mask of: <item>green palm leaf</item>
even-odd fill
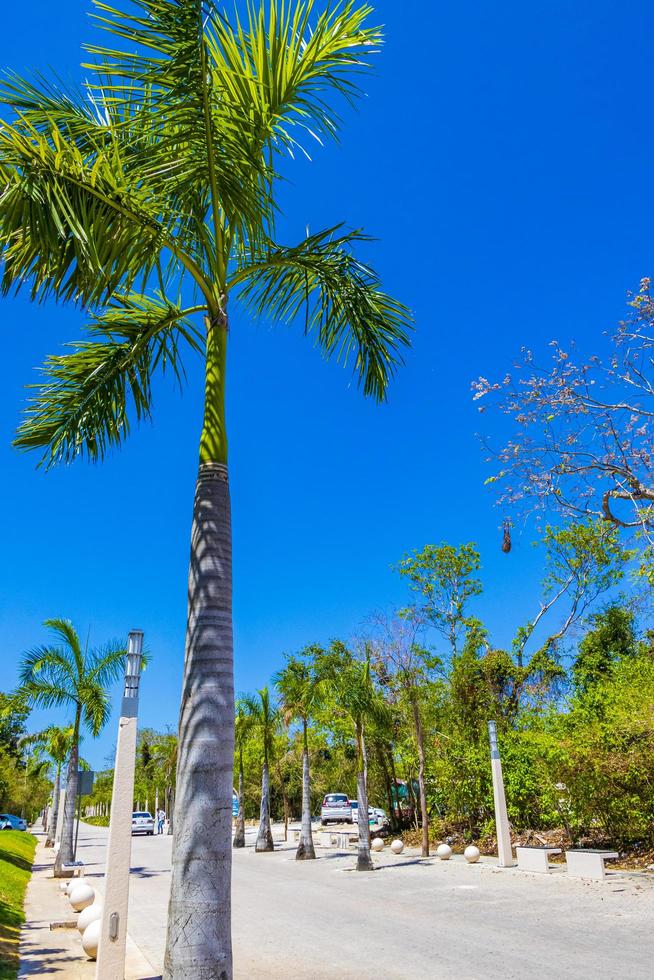
[[[338,227],[308,237],[299,245],[289,248],[274,246],[261,256],[248,256],[242,268],[232,277],[231,286],[240,286],[239,295],[257,315],[291,323],[305,311],[305,331],[315,336],[316,341],[327,357],[335,357],[340,362],[354,361],[354,368],[365,393],[381,400],[396,367],[402,363],[401,350],[409,345],[410,315],[405,307],[380,289],[380,282],[374,271],[352,255],[352,244],[369,240],[359,232],[337,235]]]
[[[154,298],[133,295],[115,297],[109,309],[94,318],[88,329],[93,340],[73,345],[73,353],[49,356],[43,370],[45,379],[37,386],[14,443],[21,449],[46,448],[48,466],[60,460],[69,461],[81,454],[93,459],[103,456],[111,445],[118,444],[130,431],[130,406],[138,420],[151,417],[151,383],[153,371],[170,368],[180,383],[184,376],[179,341],[185,341],[196,351],[203,351],[203,339],[189,318],[204,307],[181,308],[160,297]]]

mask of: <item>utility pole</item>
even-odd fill
[[[120,980],[124,979],[132,831],[132,819],[136,749],[139,684],[142,663],[143,631],[134,630],[129,633],[128,648],[125,667],[125,684],[119,722],[105,878],[105,892],[100,939],[97,959],[96,980]]]
[[[498,848],[498,863],[500,867],[514,867],[515,863],[511,843],[510,830],[507,812],[501,761],[497,739],[496,721],[489,721],[488,726],[490,745],[496,831]]]

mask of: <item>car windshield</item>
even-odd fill
[[[348,803],[348,797],[344,794],[330,794],[325,797],[325,802],[332,803]]]
[[[151,814],[148,812],[137,812],[133,813],[133,819],[136,818],[147,818],[152,819]]]

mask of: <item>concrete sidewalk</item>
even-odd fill
[[[51,922],[63,922],[75,920],[78,916],[71,908],[68,898],[59,888],[60,880],[53,877],[54,851],[44,847],[45,836],[42,831],[33,828],[32,832],[38,839],[31,879],[27,888],[25,904],[25,923],[21,930],[19,951],[20,957],[19,978],[48,975],[73,980],[94,980],[96,964],[88,959],[82,948],[81,937],[76,927],[50,930]],[[128,936],[125,980],[149,980],[157,976],[151,965]],[[101,889],[94,880],[93,885],[101,894]]]

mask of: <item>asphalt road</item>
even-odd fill
[[[294,846],[281,844],[273,854],[254,854],[254,831],[249,831],[247,848],[234,852],[233,921],[235,977],[241,980],[409,980],[512,980],[582,978],[643,980],[652,978],[654,891],[653,877],[611,873],[604,883],[568,879],[561,869],[547,877],[497,869],[489,859],[470,867],[461,859],[443,863],[412,854],[375,856],[375,873],[354,872],[355,854],[323,850],[316,862],[294,862]],[[162,970],[170,873],[171,837],[134,837],[133,842],[129,932],[157,973]],[[107,830],[81,825],[78,857],[86,863],[86,877],[103,874]]]

